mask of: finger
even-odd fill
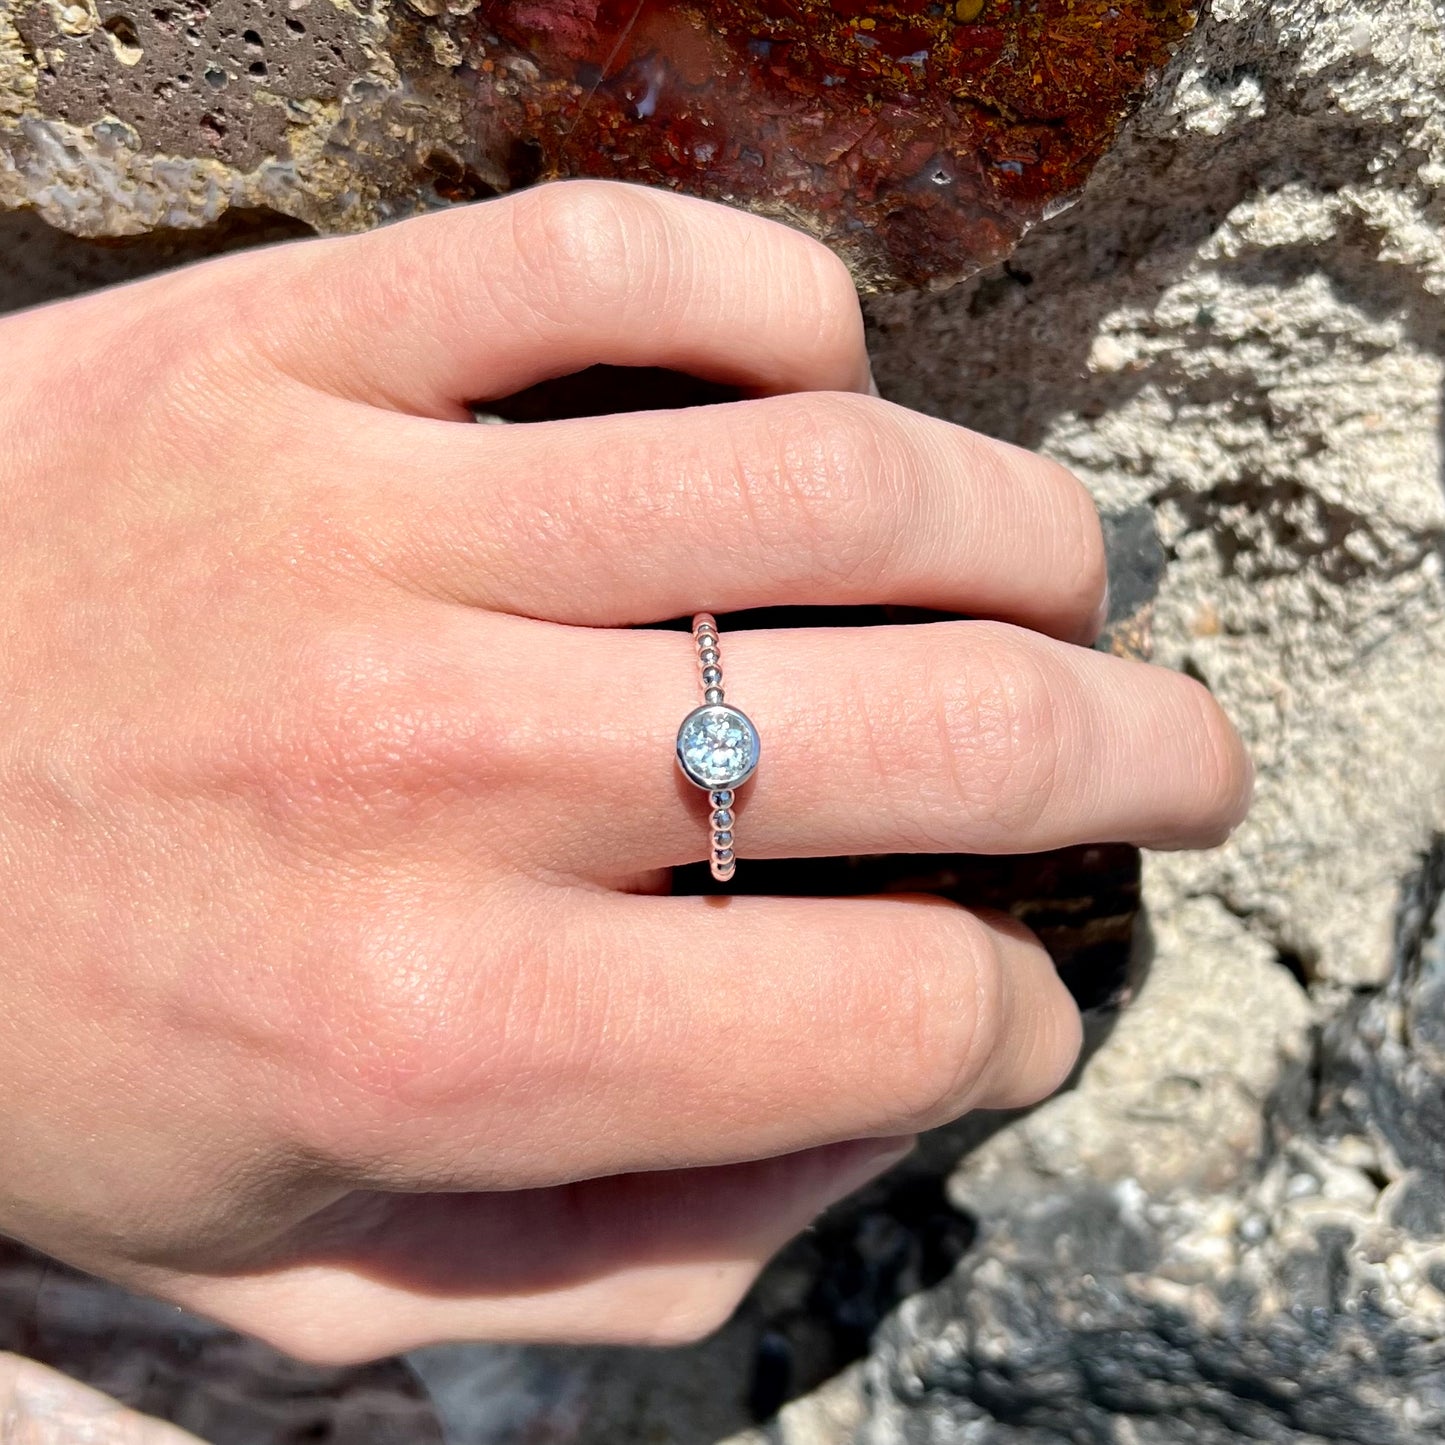
[[[736,834],[739,857],[807,857],[889,852],[1025,853],[1089,842],[1126,842],[1160,848],[1209,847],[1222,841],[1247,811],[1253,771],[1238,735],[1206,688],[1175,672],[1089,651],[993,621],[904,626],[722,632],[721,647],[726,698],[753,718],[762,741],[762,764],[738,797]],[[427,676],[425,696],[438,699],[449,779],[475,777],[453,792],[458,837],[477,834],[479,806],[511,778],[510,843],[519,861],[605,880],[698,859],[706,855],[705,797],[682,778],[674,762],[677,725],[699,701],[696,655],[687,634],[574,629],[527,621],[488,619],[484,657],[476,617],[456,609],[433,620],[425,652],[413,642],[409,664]]]
[[[345,998],[333,1000],[315,1058],[320,1102],[287,1122],[304,1157],[324,1159],[349,1188],[419,1191],[532,1187],[597,1175],[739,1162],[848,1139],[912,1133],[977,1107],[1013,1107],[1041,1099],[1067,1076],[1080,1044],[1078,1012],[1038,940],[1007,917],[974,915],[934,898],[817,899],[641,897],[531,883],[523,898],[414,906],[349,958]]]
[[[782,225],[727,208],[660,191],[611,183],[579,181],[543,186],[485,203],[412,220],[358,237],[302,244],[233,271],[234,284],[275,295],[275,306],[254,307],[284,368],[327,390],[400,410],[441,417],[461,417],[466,402],[505,396],[541,380],[601,364],[663,367],[762,393],[804,389],[867,390],[870,377],[856,292],[843,265],[818,243]]]
[[[863,395],[809,393],[685,411],[472,431],[382,417],[342,441],[342,467],[370,457],[379,483],[364,522],[377,552],[411,583],[465,602],[539,618],[590,625],[620,625],[671,618],[694,610],[703,588],[710,608],[723,611],[775,605],[892,603],[1013,620],[1073,640],[1093,640],[1105,603],[1106,567],[1101,529],[1091,496],[1067,470],[1039,456]]]
[[[172,1297],[305,1359],[332,1365],[362,1362],[428,1344],[464,1340],[606,1344],[682,1344],[701,1338],[723,1323],[768,1259],[824,1209],[901,1159],[912,1141],[891,1139],[847,1143],[788,1156],[712,1169],[603,1178],[557,1188],[488,1195],[354,1196],[318,1220],[287,1265],[242,1279],[187,1281],[168,1290]]]

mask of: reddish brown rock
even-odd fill
[[[85,237],[214,226],[228,210],[281,215],[323,232],[355,230],[452,201],[479,198],[549,177],[594,175],[665,186],[749,207],[795,223],[836,247],[867,287],[914,285],[959,278],[1006,254],[1028,226],[1069,201],[1192,24],[1198,0],[692,0],[353,0],[343,5],[314,0],[99,0],[91,7],[40,0],[0,0],[0,208],[34,207],[48,224]]]
[[[1071,198],[1195,19],[1195,0],[833,0],[715,0],[706,6],[669,0],[494,0],[475,9],[460,32],[478,172],[520,185],[547,176],[592,175],[661,184],[797,220],[846,255],[860,275],[882,284],[919,284],[967,273],[1008,253],[1023,231]]]

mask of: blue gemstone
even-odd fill
[[[699,787],[711,790],[729,789],[746,780],[756,768],[759,755],[759,738],[753,723],[737,709],[724,705],[711,705],[696,709],[684,719],[677,736],[677,757],[686,776]]]

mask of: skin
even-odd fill
[[[1085,651],[1104,608],[1105,554],[1088,494],[1058,465],[876,399],[855,294],[839,262],[799,234],[750,216],[636,188],[572,182],[342,240],[307,242],[215,262],[0,322],[7,375],[0,411],[0,816],[0,1232],[325,1363],[356,1361],[443,1339],[681,1342],[719,1324],[772,1252],[823,1208],[899,1157],[913,1134],[973,1108],[1024,1106],[1057,1088],[1076,1058],[1080,1020],[1037,941],[1015,923],[922,898],[824,900],[669,896],[667,870],[706,851],[705,801],[674,768],[672,738],[698,687],[690,638],[629,625],[761,605],[890,602],[967,613],[978,622],[723,634],[728,691],[760,724],[765,762],[738,807],[742,858],[910,850],[1020,853],[1088,840],[1199,848],[1220,842],[1245,812],[1251,773],[1237,736],[1205,689],[1176,674]],[[670,367],[744,388],[750,399],[719,407],[511,427],[470,427],[466,405],[596,363]]]

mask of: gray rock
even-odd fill
[[[1230,1188],[1146,1191],[1132,1179],[1107,1184],[1097,1175],[1029,1184],[1021,1170],[987,1192],[988,1226],[978,1246],[944,1284],[908,1302],[878,1335],[859,1381],[859,1419],[850,1436],[862,1444],[1054,1445],[1069,1442],[1206,1445],[1235,1440],[1420,1445],[1445,1435],[1445,1175],[1442,1171],[1445,1060],[1436,1049],[1445,985],[1445,850],[1436,848],[1420,870],[1413,906],[1434,914],[1426,929],[1405,910],[1396,972],[1387,988],[1344,1011],[1322,1031],[1314,1069],[1286,1072],[1263,1105],[1269,1136]]]
[[[865,1364],[827,1391],[788,1406],[766,1432],[772,1442],[958,1442],[1435,1441],[1445,1427],[1445,1230],[1441,945],[1427,925],[1438,904],[1445,746],[1442,718],[1441,383],[1445,376],[1445,126],[1443,17],[1432,4],[1217,0],[1195,46],[1076,209],[1028,239],[1007,267],[944,296],[873,302],[877,370],[890,396],[1050,452],[1082,473],[1108,509],[1147,508],[1159,516],[1167,557],[1153,620],[1156,656],[1205,678],[1245,726],[1260,771],[1256,814],[1228,847],[1205,857],[1149,857],[1143,881],[1156,952],[1145,991],[1068,1093],[974,1149],[951,1174],[950,1199],[978,1222],[979,1239],[947,1281],[906,1301],[875,1336]]]

